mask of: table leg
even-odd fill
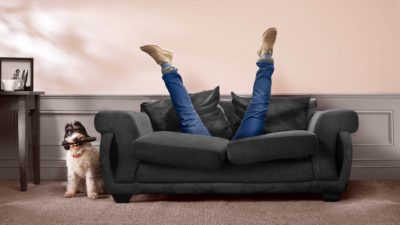
[[[40,118],[39,120],[40,114],[40,101],[39,96],[35,96],[35,109],[32,111],[31,120],[32,127],[31,132],[32,148],[33,168],[33,183],[35,184],[39,184],[40,182]]]
[[[18,147],[19,153],[20,175],[20,190],[22,191],[26,191],[27,189],[27,155],[28,143],[26,139],[27,135],[27,120],[26,101],[25,97],[19,97],[18,100],[18,133],[17,131],[18,137]]]

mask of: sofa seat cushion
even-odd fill
[[[273,160],[282,159],[301,157],[310,155],[318,151],[318,143],[316,135],[312,132],[301,130],[293,130],[291,131],[284,131],[261,135],[253,137],[236,140],[229,143],[228,146],[227,152],[229,160],[234,164],[248,164]]]
[[[135,140],[133,145],[135,158],[143,162],[154,164],[186,168],[197,169],[215,169],[220,167],[226,159],[226,147],[228,142],[229,141],[223,138],[189,134],[176,132],[163,131],[149,133]]]
[[[152,164],[142,163],[139,166],[136,173],[136,182],[143,183],[275,183],[279,182],[283,183],[294,182],[305,182],[314,180],[312,165],[310,160],[290,159],[285,160],[277,160],[269,162],[244,165],[236,165],[226,162],[218,169],[214,170],[202,170],[184,169],[173,167],[161,166]]]

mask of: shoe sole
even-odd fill
[[[141,50],[147,53],[151,56],[153,57],[153,58],[156,62],[157,63],[161,65],[161,63],[164,61],[159,61],[155,59],[158,58],[153,55],[155,51],[159,51],[163,55],[170,60],[165,62],[169,62],[172,61],[173,55],[173,53],[169,51],[163,49],[156,45],[145,45],[140,47]],[[154,51],[154,49],[155,49],[157,50]]]
[[[270,28],[266,30],[263,34],[263,42],[265,42],[268,34],[269,32],[274,31],[275,33],[273,37],[273,43],[271,44],[274,44],[276,39],[277,33],[277,29],[275,28]]]
[[[266,42],[269,41],[267,42],[271,41],[267,39],[268,34],[273,31],[275,32],[274,36],[272,36],[273,41],[272,44],[272,48],[275,43],[277,34],[277,29],[275,28],[270,28],[268,29],[263,33],[262,38],[262,43],[258,51],[257,52],[260,57],[263,57],[261,56],[262,48],[263,50],[266,46]],[[270,38],[269,36],[268,38]]]
[[[139,48],[143,51],[147,52],[145,49],[149,47],[152,47],[160,49],[162,51],[167,54],[173,55],[173,53],[169,51],[163,49],[156,45],[145,45],[143,46],[142,46]]]

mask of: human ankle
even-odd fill
[[[166,63],[165,62],[161,64],[162,74],[164,74],[172,72],[177,71],[177,69],[171,65],[172,64]]]
[[[164,62],[161,64],[162,69],[163,69],[167,67],[171,67],[172,65],[168,63]]]
[[[257,61],[261,61],[270,63],[274,63],[274,59],[272,58],[272,54],[270,53],[264,53],[260,59]]]

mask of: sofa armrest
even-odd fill
[[[115,145],[115,139],[114,134],[110,133],[105,133],[107,134],[102,134],[100,144],[100,159],[102,170],[102,176],[107,188],[110,189],[110,188],[115,181],[114,177],[115,167],[115,161],[116,157],[112,157],[111,153],[116,152]],[[112,191],[108,190],[107,190],[109,194]]]
[[[316,154],[312,155],[312,159],[314,171],[317,180],[334,180],[338,179],[340,168],[336,168],[336,158],[338,153],[336,143],[337,145],[337,139],[340,131],[346,131],[350,133],[356,132],[358,128],[358,117],[357,113],[351,110],[343,109],[329,109],[331,110],[316,111],[311,118],[308,127],[308,131],[315,133],[318,139],[319,150]]]
[[[326,201],[337,201],[340,197],[341,193],[345,191],[347,186],[351,171],[352,163],[352,146],[351,133],[347,131],[340,131],[337,137],[337,148],[336,161],[336,165],[339,174],[337,180],[328,181],[324,181],[318,182],[315,187],[317,193],[321,193]]]
[[[101,111],[96,114],[95,119],[95,126],[96,130],[100,133],[118,133],[119,131],[128,132],[134,135],[139,137],[146,133],[153,131],[149,117],[145,113],[139,112],[117,111],[111,111],[105,110],[107,111]]]
[[[327,110],[321,111],[316,111],[311,118],[308,127],[308,131],[311,131],[315,133],[320,132],[328,133],[331,131],[335,131],[339,130],[344,131],[348,131],[352,133],[356,132],[358,128],[358,117],[357,113],[352,110],[344,109],[331,109]]]
[[[110,163],[104,164],[103,170],[113,170],[106,173],[109,175],[113,175],[116,182],[123,182],[132,181],[135,177],[135,173],[138,163],[133,154],[133,142],[138,138],[153,131],[149,118],[145,113],[137,112],[115,111],[99,111],[95,117],[95,128],[101,135],[102,142],[105,141],[100,147],[101,162],[107,161]],[[107,148],[111,148],[111,139],[113,144],[111,149],[104,149]]]
[[[337,139],[338,148],[337,146],[338,153],[336,159],[336,165],[338,169],[339,177],[339,182],[340,180],[342,184],[341,187],[343,192],[345,188],[350,177],[350,175],[352,164],[352,143],[351,134],[348,132],[344,131],[340,131],[338,135],[338,141]]]

